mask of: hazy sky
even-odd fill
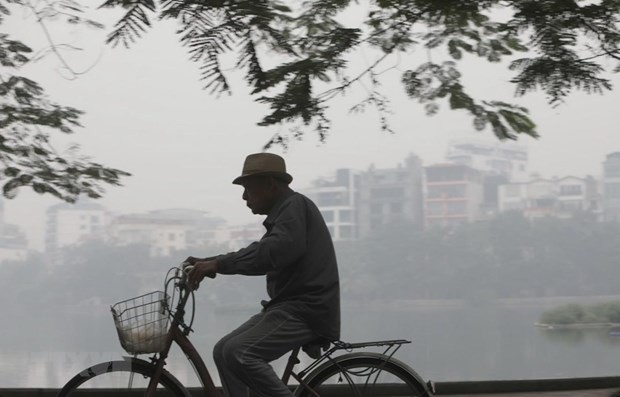
[[[56,145],[59,149],[69,142],[78,143],[94,160],[132,173],[121,188],[108,188],[106,196],[99,203],[116,212],[137,212],[164,208],[181,207],[205,210],[234,222],[260,221],[250,215],[241,200],[241,189],[230,182],[239,174],[245,156],[260,149],[278,129],[255,126],[268,109],[253,102],[240,75],[230,75],[234,95],[217,97],[202,89],[197,65],[188,61],[186,50],[179,45],[171,24],[159,25],[129,50],[103,45],[103,39],[111,24],[104,32],[59,24],[51,31],[55,41],[82,48],[79,52],[66,52],[66,58],[75,70],[91,70],[73,79],[68,79],[52,55],[22,69],[22,73],[42,83],[52,100],[87,112],[82,119],[84,127],[71,137],[58,137]],[[330,112],[333,121],[332,132],[324,145],[310,132],[301,142],[293,142],[286,153],[277,146],[272,151],[283,155],[294,178],[293,189],[303,189],[317,177],[330,175],[336,168],[366,169],[371,163],[381,167],[394,167],[410,153],[416,153],[427,164],[442,161],[447,144],[452,138],[492,138],[492,131],[475,132],[467,115],[446,110],[433,117],[427,117],[419,104],[406,98],[399,82],[402,71],[413,68],[428,56],[425,51],[385,66],[396,66],[384,75],[384,91],[392,100],[391,126],[396,134],[382,133],[376,112],[370,110],[363,114],[349,114],[348,110],[363,93],[361,87],[334,102]],[[617,91],[600,96],[576,92],[561,107],[551,108],[539,92],[519,99],[513,97],[514,87],[507,82],[511,75],[504,65],[491,65],[478,59],[466,59],[462,64],[466,83],[479,98],[506,100],[529,107],[542,138],[535,140],[525,136],[517,142],[529,148],[531,170],[549,176],[600,174],[605,154],[620,150],[620,77],[612,76]],[[22,226],[29,234],[33,247],[42,248],[45,209],[59,201],[24,191],[6,205],[8,221]],[[2,25],[6,32],[38,49],[45,46],[43,31],[26,15],[16,13],[10,23]],[[360,54],[351,66],[359,68],[373,61],[373,54]],[[94,13],[99,20],[111,21],[108,16]],[[431,55],[436,62],[444,55],[438,52]]]

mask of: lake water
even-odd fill
[[[600,376],[617,376],[620,365],[620,339],[609,336],[606,330],[576,331],[548,331],[533,326],[545,307],[513,307],[497,306],[432,308],[400,304],[381,308],[343,307],[343,340],[353,342],[384,339],[410,339],[413,343],[405,346],[397,353],[397,357],[411,366],[424,378],[439,381],[561,378]],[[0,387],[59,387],[78,371],[92,364],[121,357],[123,353],[118,342],[108,307],[102,305],[83,312],[72,310],[12,323],[19,326],[3,329],[0,341]],[[242,309],[208,314],[199,313],[191,338],[217,380],[210,353],[217,339],[246,318],[251,313]],[[173,352],[168,369],[187,385],[198,385],[193,372],[178,352]]]

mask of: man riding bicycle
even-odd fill
[[[262,310],[223,338],[214,347],[214,357],[225,394],[229,397],[247,397],[250,390],[262,397],[291,397],[292,393],[276,374],[269,364],[291,350],[318,340],[338,340],[340,335],[340,299],[337,263],[331,236],[318,208],[310,199],[290,189],[289,185],[293,178],[287,173],[284,158],[270,153],[258,153],[246,156],[241,175],[232,182],[244,188],[242,197],[253,213],[267,216],[263,223],[267,231],[261,239],[238,251],[209,258],[189,257],[186,261],[194,265],[188,280],[189,287],[196,290],[204,277],[214,278],[218,274],[266,275],[267,290],[270,300],[261,302]]]

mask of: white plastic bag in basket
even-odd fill
[[[157,352],[163,348],[163,344],[167,328],[166,329],[167,321],[164,320],[160,321],[152,322],[142,326],[136,327],[127,326],[120,329],[120,330],[124,337],[126,348],[129,352]]]

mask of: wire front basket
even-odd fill
[[[168,297],[163,291],[157,291],[143,295],[114,304],[111,309],[121,345],[129,354],[142,354],[159,352],[164,349],[169,324]]]

